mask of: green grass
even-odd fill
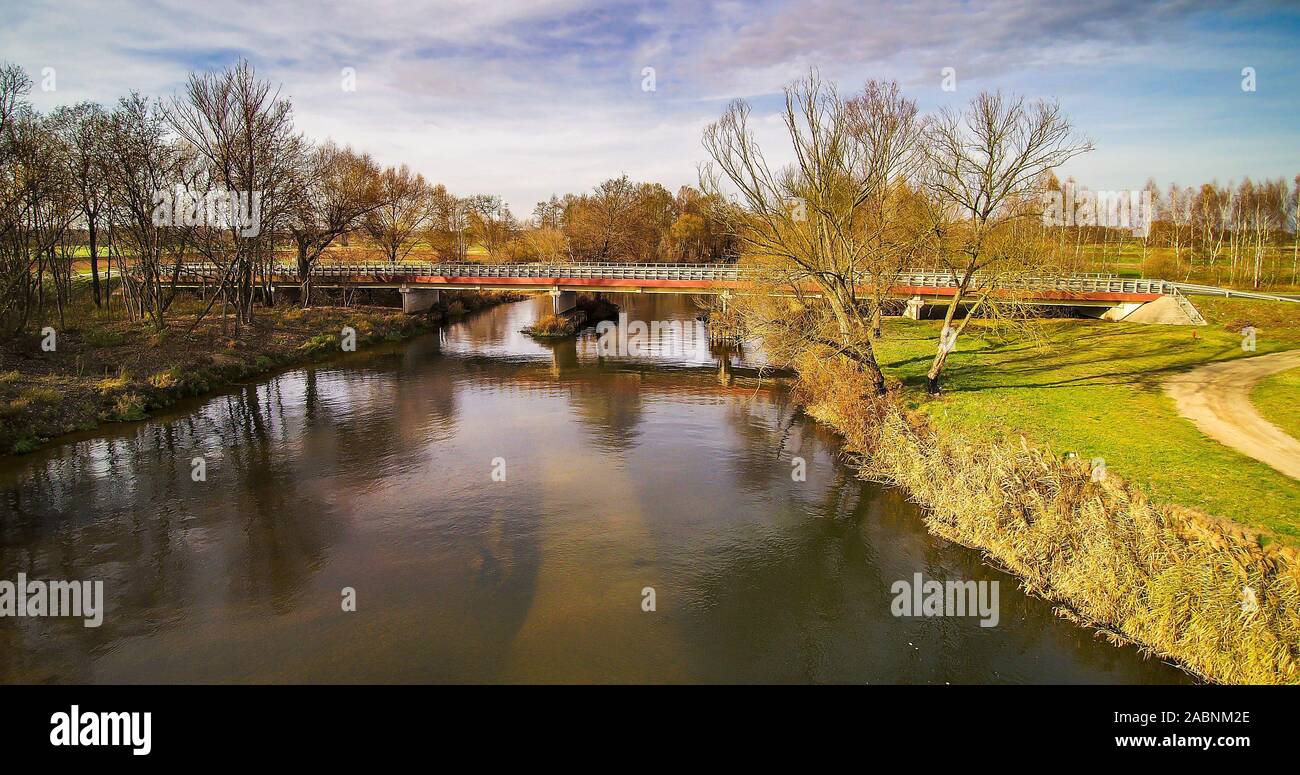
[[[1300,369],[1293,369],[1272,376],[1261,381],[1252,391],[1251,398],[1260,414],[1293,437],[1300,438]]]
[[[944,395],[934,400],[924,396],[924,376],[937,339],[938,321],[891,321],[879,350],[886,373],[905,382],[913,405],[941,430],[977,438],[1024,435],[1031,443],[1045,445],[1059,455],[1070,451],[1086,459],[1104,458],[1108,471],[1135,483],[1158,501],[1200,508],[1214,515],[1265,528],[1300,542],[1300,483],[1201,434],[1191,422],[1181,417],[1160,386],[1171,374],[1206,362],[1244,356],[1236,330],[1245,320],[1258,325],[1257,354],[1300,347],[1300,306],[1240,300],[1197,301],[1211,325],[1200,327],[1144,325],[1078,320],[1046,320],[1041,323],[1042,342],[998,338],[986,330],[968,330],[949,360]]]

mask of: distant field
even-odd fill
[[[1209,513],[1273,530],[1300,545],[1300,484],[1267,466],[1211,440],[1180,416],[1160,386],[1170,374],[1206,362],[1300,347],[1300,305],[1230,299],[1196,300],[1210,324],[1201,328],[1052,319],[1042,323],[1043,341],[1002,340],[982,328],[966,335],[949,361],[945,394],[936,400],[924,396],[924,379],[940,325],[935,321],[891,320],[879,352],[884,369],[910,389],[913,405],[939,427],[973,437],[1023,436],[1058,453],[1073,452],[1084,458],[1103,458],[1109,471],[1129,479],[1160,501],[1201,508]],[[1300,401],[1294,382],[1269,387],[1265,398],[1282,411]],[[1258,328],[1256,353],[1242,352],[1240,334],[1231,329],[1250,321]]]
[[[1190,252],[1183,248],[1179,261],[1172,247],[1149,247],[1144,250],[1139,242],[1108,244],[1091,244],[1080,246],[1078,253],[1087,271],[1110,272],[1122,277],[1142,277],[1193,282],[1231,287],[1249,288],[1250,278],[1241,276],[1234,282],[1231,277],[1227,257],[1221,256],[1213,267],[1203,266],[1200,259],[1192,266]],[[1288,246],[1270,246],[1265,251],[1263,262],[1266,267],[1276,268],[1268,288],[1280,291],[1300,291],[1291,273],[1293,250]],[[1066,258],[1074,256],[1073,249],[1067,245]]]

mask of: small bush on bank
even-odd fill
[[[24,390],[20,393],[19,400],[23,401],[30,406],[37,405],[56,405],[61,403],[63,396],[60,391],[52,387],[30,387]]]
[[[135,393],[127,393],[117,397],[103,419],[115,422],[137,421],[146,418],[146,405],[143,397]]]
[[[176,371],[173,368],[165,371],[156,373],[149,378],[149,384],[154,388],[160,390],[168,390],[176,387],[179,382]]]
[[[129,377],[123,374],[115,377],[106,378],[99,380],[96,384],[96,388],[101,392],[105,394],[119,392],[125,389],[129,382]]]
[[[522,332],[531,336],[542,338],[559,338],[573,335],[576,331],[576,327],[573,321],[567,317],[548,314],[541,317],[529,327],[523,328]]]

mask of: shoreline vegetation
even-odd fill
[[[1094,482],[1086,460],[1060,458],[1021,439],[1020,444],[942,436],[893,400],[864,400],[861,388],[844,379],[806,407],[810,415],[840,432],[863,477],[901,487],[927,511],[926,525],[934,534],[982,552],[987,559],[1021,579],[1025,590],[1057,604],[1058,614],[1175,663],[1205,680],[1224,683],[1296,683],[1300,617],[1300,565],[1296,550],[1246,527],[1186,508],[1154,504],[1137,488],[1115,476]]]
[[[1051,428],[1036,435],[1021,426],[963,420],[962,403],[1009,403],[1009,411],[1054,389],[1038,385],[975,394],[958,392],[931,399],[923,394],[921,375],[909,374],[906,359],[892,360],[917,332],[895,325],[896,348],[882,347],[892,390],[878,399],[860,373],[841,362],[803,358],[798,365],[796,394],[810,416],[837,431],[845,440],[847,456],[863,478],[897,486],[926,510],[926,525],[932,533],[981,552],[991,562],[1018,577],[1027,591],[1053,602],[1062,616],[1173,663],[1205,680],[1224,683],[1300,683],[1300,556],[1294,535],[1277,535],[1262,519],[1251,525],[1151,495],[1149,483],[1126,480],[1124,471],[1151,471],[1138,461],[1110,458],[1112,471],[1098,476],[1094,452],[1110,440],[1099,435],[1073,455],[1063,451]],[[1234,317],[1197,333],[1197,343],[1211,347],[1205,360],[1261,354],[1223,349],[1243,323]],[[1155,386],[1136,387],[1130,400],[1103,395],[1109,386],[1097,383],[1095,396],[1117,402],[1109,408],[1119,416],[1161,396]],[[1137,338],[1156,334],[1121,324],[1057,321],[1064,325]],[[960,352],[954,357],[953,382],[960,385],[977,378],[983,364],[963,365]],[[1272,350],[1296,347],[1297,328],[1281,329],[1272,321]],[[1043,381],[1066,377],[1048,353],[1034,372]],[[1217,317],[1258,311],[1247,303],[1207,305]],[[1128,429],[1138,442],[1151,442],[1139,420],[1129,417]],[[1178,336],[1176,328],[1161,329],[1159,335]],[[1216,483],[1213,470],[1205,472],[1212,488]],[[1084,399],[1082,410],[1099,409]]]
[[[518,292],[459,292],[424,315],[413,316],[385,306],[319,306],[304,308],[292,305],[269,307],[234,337],[219,315],[207,318],[186,335],[183,324],[156,334],[138,322],[90,316],[79,324],[58,332],[54,352],[42,351],[40,337],[16,338],[0,345],[0,457],[30,453],[70,433],[91,431],[106,423],[139,421],[186,398],[200,396],[225,388],[235,382],[345,352],[342,346],[344,326],[354,329],[356,350],[376,343],[400,341],[435,330],[441,324],[482,308],[526,298]],[[201,302],[179,299],[175,306],[178,322],[185,323],[184,315]]]

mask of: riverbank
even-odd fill
[[[42,337],[30,334],[0,344],[0,456],[29,453],[67,433],[89,431],[105,423],[140,420],[185,398],[200,395],[271,371],[344,352],[344,327],[353,329],[356,349],[375,343],[398,341],[430,331],[442,322],[491,305],[525,298],[524,293],[460,292],[434,308],[428,315],[411,316],[387,307],[315,307],[277,306],[258,310],[253,322],[234,337],[230,323],[219,315],[208,317],[187,333],[201,306],[194,300],[177,301],[171,325],[160,334],[139,322],[109,318],[105,313],[87,311],[61,331],[57,329],[52,352],[42,348]]]
[[[1027,590],[1057,604],[1060,613],[1122,642],[1133,643],[1208,680],[1227,683],[1300,683],[1300,563],[1295,546],[1298,489],[1294,481],[1201,435],[1160,390],[1163,377],[1197,363],[1254,354],[1240,350],[1242,313],[1260,327],[1259,351],[1295,346],[1291,311],[1207,304],[1211,325],[1200,329],[1047,320],[1039,346],[999,340],[988,330],[967,337],[948,375],[949,392],[934,400],[923,394],[924,369],[937,332],[934,322],[899,322],[879,350],[895,390],[887,401],[873,402],[858,376],[811,360],[800,369],[799,391],[809,414],[840,432],[863,477],[898,485],[927,510],[926,525],[933,533],[981,551],[995,563],[1021,578]],[[1231,506],[1217,513],[1199,507],[1200,503]]]
[[[901,385],[907,406],[943,435],[1018,443],[1019,438],[1060,455],[1071,453],[1090,461],[1100,457],[1109,472],[1130,481],[1155,502],[1192,508],[1277,535],[1280,539],[1300,546],[1300,486],[1295,480],[1206,436],[1182,414],[1163,388],[1172,377],[1209,363],[1300,348],[1300,305],[1232,299],[1196,299],[1209,325],[1197,327],[1128,324],[1051,318],[1035,324],[1033,338],[1002,336],[994,329],[973,323],[949,359],[942,396],[931,398],[924,393],[925,374],[936,345],[940,321],[890,320],[877,351],[887,375]],[[1254,350],[1243,349],[1243,327],[1255,328]]]

